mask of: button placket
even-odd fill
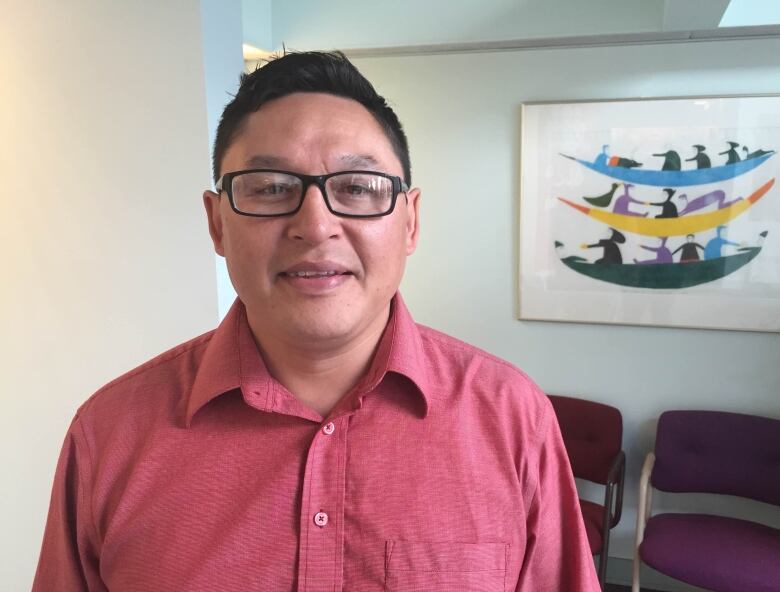
[[[346,446],[346,425],[340,416],[317,427],[310,445],[304,478],[301,511],[301,537],[299,545],[299,589],[308,592],[330,592],[341,587],[344,549],[343,532]]]

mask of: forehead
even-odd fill
[[[322,93],[296,93],[268,102],[255,112],[249,115],[225,154],[224,167],[226,171],[260,166],[337,169],[353,162],[359,169],[371,164],[387,172],[400,174],[401,166],[383,129],[371,113],[355,100]],[[319,172],[305,170],[299,172]]]

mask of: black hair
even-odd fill
[[[242,128],[247,117],[270,101],[298,92],[324,93],[352,99],[364,106],[379,123],[401,164],[406,185],[411,185],[411,169],[407,139],[399,119],[383,97],[379,95],[371,84],[346,57],[342,52],[291,52],[270,60],[267,64],[248,74],[242,74],[239,89],[232,101],[225,107],[216,134],[213,155],[213,172],[215,183],[220,176],[222,161],[227,150]]]

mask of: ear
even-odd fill
[[[213,242],[215,251],[217,254],[224,257],[223,233],[222,222],[222,215],[220,205],[220,195],[207,189],[203,194],[203,201],[208,221],[209,232]]]
[[[421,192],[419,188],[414,188],[406,193],[407,199],[406,204],[406,254],[411,255],[416,249],[419,233],[419,211]]]

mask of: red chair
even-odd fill
[[[561,396],[549,395],[556,414],[574,476],[581,479],[605,485],[604,505],[580,499],[581,509],[586,531],[593,555],[599,555],[598,576],[603,591],[605,582],[609,542],[610,529],[617,525],[621,517],[625,470],[625,455],[622,449],[622,416],[619,410],[610,406],[586,400]]]

